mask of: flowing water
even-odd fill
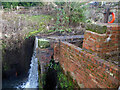
[[[36,49],[38,46],[38,39],[36,36],[35,41],[34,50],[31,62],[29,72],[28,80],[24,83],[21,85],[17,86],[17,88],[38,88],[38,61],[36,57]]]

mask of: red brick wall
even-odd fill
[[[36,50],[36,56],[40,62],[41,63],[47,63],[48,64],[52,58],[53,54],[53,52],[52,48],[46,48],[42,49],[38,48]]]
[[[57,48],[59,48],[57,52],[60,51],[59,56],[58,55],[57,60],[58,58],[61,65],[65,72],[67,71],[70,72],[71,76],[76,80],[79,86],[83,88],[83,87],[86,88],[115,88],[119,86],[120,82],[118,80],[118,67],[114,65],[113,64],[108,62],[101,59],[97,56],[94,54],[88,52],[76,46],[74,46],[74,45],[67,42],[60,42],[60,47]],[[54,52],[56,52],[56,49],[54,49]],[[56,43],[55,45],[57,45]],[[56,59],[55,57],[54,59]],[[118,85],[118,81],[119,83]]]
[[[81,88],[117,88],[120,84],[120,78],[119,76],[120,74],[118,66],[114,64],[107,61],[106,60],[106,55],[111,55],[113,58],[113,55],[117,56],[119,54],[120,40],[120,27],[116,25],[108,25],[107,28],[107,32],[104,34],[99,34],[94,32],[88,31],[84,34],[83,47],[83,49],[80,48],[74,45],[67,42],[64,42],[62,41],[58,43],[57,41],[54,45],[54,59],[60,62],[61,65],[64,71],[67,72],[67,71],[71,73],[72,78],[76,80],[78,84]],[[110,42],[105,42],[107,38],[108,38],[110,34],[112,34]],[[100,59],[103,58],[105,59]]]
[[[120,47],[120,26],[116,25],[112,25],[110,26],[111,25],[107,26],[107,32],[104,34],[100,34],[90,31],[86,31],[86,33],[84,35],[83,48],[90,50],[96,53],[100,56],[105,59],[107,58],[106,55],[108,55],[112,57],[114,57],[118,56],[119,50],[118,48]],[[111,41],[110,42],[106,42],[107,37],[108,38],[110,34],[113,35],[109,38],[111,38]],[[112,58],[114,59],[118,59],[118,57],[116,58]]]
[[[54,57],[55,61],[59,61],[60,53],[60,49],[59,42],[54,42],[54,47],[53,45],[54,49]]]

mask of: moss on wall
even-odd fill
[[[107,27],[106,26],[102,26],[94,24],[86,24],[85,26],[86,30],[87,30],[101,34],[102,34],[106,33]]]
[[[50,44],[48,40],[44,39],[40,39],[39,38],[38,43],[39,48],[45,48],[50,47]]]

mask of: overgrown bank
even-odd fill
[[[63,68],[62,70],[62,68],[59,63],[55,63],[54,60],[49,61],[51,62],[46,66],[46,71],[43,75],[42,78],[39,78],[39,89],[41,89],[43,87],[44,90],[49,90],[47,89],[55,90],[56,87],[58,90],[61,89],[65,89],[69,90],[70,89],[75,89],[80,87],[78,86],[76,81],[72,79],[71,75],[70,75],[68,71],[65,75]],[[41,77],[40,70],[39,68],[39,77]],[[40,61],[39,64],[40,66]]]
[[[39,33],[44,31],[46,28],[47,23],[50,21],[51,17],[48,15],[40,15],[34,16],[36,15],[31,16],[24,14],[18,14],[15,12],[10,12],[4,11],[2,15],[2,22],[3,26],[2,31],[2,40],[0,40],[2,43],[2,48],[0,48],[2,51],[2,73],[3,79],[8,79],[20,76],[21,75],[27,75],[30,67],[30,63],[33,52],[34,40],[34,36]]]
[[[16,76],[16,78],[21,75],[27,75],[28,73],[28,71],[30,67],[29,65],[30,65],[31,58],[33,53],[34,39],[34,37],[28,37],[30,38],[23,40],[25,39],[11,40],[10,41],[6,46],[5,44],[5,48],[3,45],[2,52],[2,78],[5,79],[15,78]]]

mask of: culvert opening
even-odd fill
[[[15,40],[9,40],[9,44],[4,48],[2,50],[2,58],[3,56],[2,61],[2,87],[5,88],[12,88],[17,85],[21,83],[23,81],[27,79],[28,75],[28,71],[30,67],[31,58],[33,53],[34,41],[35,38],[34,37],[30,37],[30,38],[24,40],[22,39],[18,39],[17,41]]]

